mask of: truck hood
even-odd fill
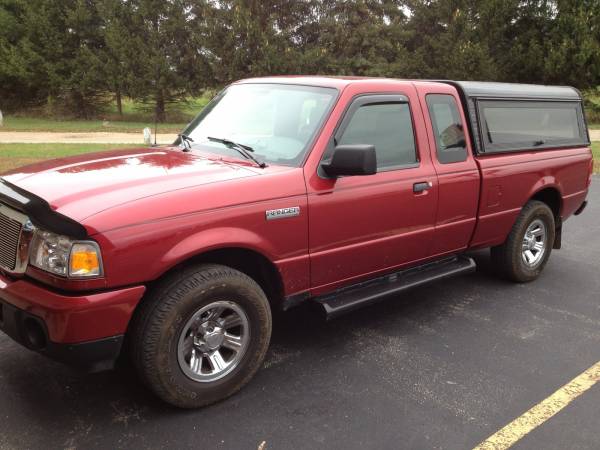
[[[48,161],[20,168],[1,176],[4,180],[47,201],[53,210],[76,221],[81,221],[90,216],[113,207],[144,198],[175,190],[188,188],[200,185],[254,176],[259,174],[249,167],[211,159],[169,148],[140,148],[90,154]]]

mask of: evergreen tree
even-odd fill
[[[581,88],[594,87],[600,85],[600,0],[561,0],[557,2],[556,15],[552,21],[547,53],[544,59],[545,81],[549,83],[574,85]]]
[[[187,0],[131,0],[122,2],[119,13],[121,20],[105,16],[109,23],[107,44],[109,52],[115,59],[113,79],[123,70],[128,74],[126,79],[119,79],[120,87],[127,86],[126,91],[133,97],[152,105],[158,120],[162,122],[166,117],[166,108],[169,103],[182,100],[187,96],[198,94],[202,88],[212,83],[212,75],[208,57],[199,38],[192,25],[194,21],[192,2]]]
[[[36,76],[35,65],[38,59],[29,42],[22,38],[26,31],[26,23],[25,19],[26,9],[26,0],[3,0],[0,4],[0,109],[9,110],[38,103],[41,98],[45,98],[43,80]]]
[[[493,80],[499,77],[497,65],[492,56],[486,39],[482,38],[483,30],[489,25],[484,22],[476,1],[466,0],[439,0],[434,2],[415,0],[408,5],[411,12],[410,28],[412,33],[408,45],[409,51],[415,62],[414,76],[425,78],[440,79],[483,80]]]
[[[209,52],[214,59],[215,74],[217,81],[221,84],[245,77],[259,76],[277,73],[291,72],[295,62],[289,53],[290,46],[284,31],[277,26],[276,17],[281,4],[288,3],[292,8],[294,2],[285,2],[269,0],[207,0],[194,8],[197,14],[196,29],[204,38]]]
[[[58,2],[51,0],[36,0],[27,3],[23,41],[22,45],[30,49],[31,65],[35,85],[42,91],[46,93],[50,106],[82,118],[92,117],[101,107],[104,100],[105,84],[104,68],[100,56],[103,46],[103,39],[101,23],[93,0],[65,0]]]
[[[135,51],[126,32],[129,19],[128,11],[122,0],[101,0],[98,5],[100,15],[102,17],[105,47],[101,57],[104,63],[105,72],[107,76],[107,80],[108,89],[114,94],[118,114],[122,116],[123,112],[122,102],[123,98],[129,91],[131,86],[136,85],[128,66],[128,61],[135,57]]]

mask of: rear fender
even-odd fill
[[[523,205],[541,191],[545,189],[553,189],[557,190],[562,200],[564,191],[560,182],[552,175],[546,175],[538,180],[532,187],[529,192]]]

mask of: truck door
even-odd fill
[[[404,88],[392,93],[387,90],[385,94],[355,95],[342,115],[320,161],[327,160],[337,144],[366,144],[375,146],[379,171],[374,175],[341,177],[329,180],[318,168],[312,178],[307,180],[309,212],[309,246],[311,266],[311,283],[314,295],[416,262],[430,256],[437,202],[437,179],[431,160],[416,89],[409,83]]]
[[[454,87],[436,83],[418,85],[421,106],[425,114],[425,123],[432,153],[432,161],[438,176],[439,188],[439,196],[434,238],[432,248],[432,255],[436,256],[459,252],[467,248],[476,224],[480,185],[480,173],[473,156],[466,119],[457,93]]]

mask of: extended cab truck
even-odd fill
[[[180,407],[197,407],[222,399],[242,387],[260,367],[270,341],[272,308],[287,309],[304,302],[320,303],[331,317],[421,284],[474,270],[475,262],[463,254],[470,249],[490,247],[500,274],[520,283],[537,278],[554,248],[560,248],[563,220],[584,210],[592,169],[592,159],[580,94],[573,88],[463,82],[305,77],[243,80],[224,89],[195,119],[172,146],[131,149],[67,158],[31,165],[4,175],[0,182],[0,329],[29,349],[93,370],[110,368],[125,348],[144,382],[164,400]]]

